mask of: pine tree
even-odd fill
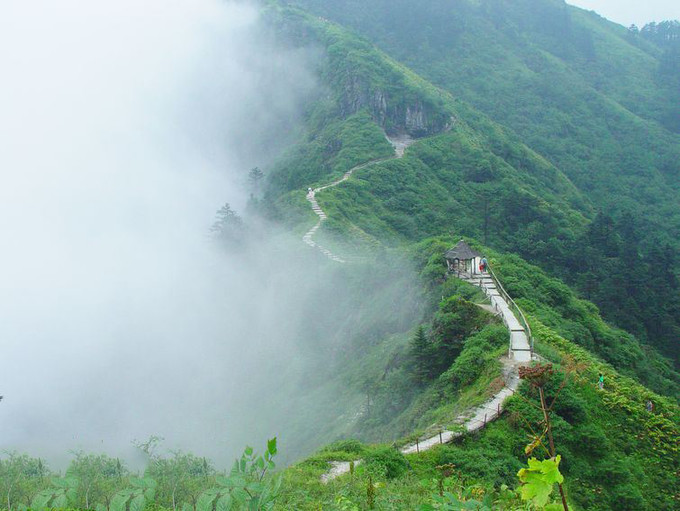
[[[227,202],[217,213],[217,218],[211,229],[211,236],[215,241],[228,248],[232,248],[243,241],[244,229],[243,222],[241,218],[231,207]]]
[[[424,327],[421,324],[418,328],[410,344],[410,355],[412,362],[412,371],[414,379],[418,384],[422,384],[426,383],[432,378],[434,357],[434,350],[431,342],[427,337]]]
[[[260,192],[261,183],[264,178],[264,173],[257,167],[255,167],[250,170],[248,175],[248,179],[252,193],[257,194]]]

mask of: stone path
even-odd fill
[[[490,299],[494,311],[501,315],[510,332],[510,347],[508,357],[502,357],[503,369],[504,387],[481,405],[458,415],[455,421],[462,425],[462,430],[458,431],[443,430],[436,435],[418,441],[401,449],[403,454],[411,454],[430,449],[437,445],[449,442],[466,433],[480,430],[489,422],[499,417],[503,410],[503,404],[506,398],[513,394],[519,386],[520,382],[518,371],[520,366],[531,361],[531,352],[526,333],[506,301],[498,290],[493,278],[489,274],[467,276],[462,279],[482,288]],[[331,469],[322,475],[321,480],[323,484],[350,471],[350,462],[330,462]],[[362,460],[355,460],[356,467]]]
[[[356,166],[349,170],[339,179],[327,185],[313,189],[309,188],[306,198],[311,204],[313,211],[319,218],[317,222],[302,238],[304,243],[313,248],[317,248],[327,257],[333,261],[343,264],[345,260],[321,245],[313,239],[315,234],[327,218],[327,216],[318,203],[316,199],[316,193],[336,186],[349,179],[354,172],[375,164],[403,157],[406,149],[409,146],[416,141],[407,135],[401,135],[392,137],[386,136],[387,140],[392,144],[395,150],[395,155],[391,157],[373,160]]]
[[[495,310],[500,314],[510,333],[510,356],[518,362],[531,362],[531,348],[527,332],[513,312],[510,306],[498,290],[496,282],[489,273],[471,275],[464,279],[471,283],[480,287],[486,294]]]

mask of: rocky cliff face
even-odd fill
[[[348,75],[342,88],[340,105],[342,116],[350,116],[363,109],[367,109],[375,120],[388,134],[407,133],[413,137],[421,137],[436,134],[450,129],[452,122],[451,116],[439,109],[431,102],[423,98],[417,98],[407,99],[407,91],[403,90],[388,91],[384,89],[373,85],[366,79],[356,74]]]
[[[282,13],[269,12],[270,20],[276,25],[279,32],[284,35],[287,42],[303,48],[320,43],[327,50],[323,81],[336,93],[341,116],[348,117],[366,109],[376,122],[390,135],[407,134],[414,138],[436,134],[450,129],[454,121],[451,112],[446,110],[435,89],[429,89],[406,75],[404,70],[393,64],[388,57],[377,50],[364,40],[338,32],[336,27],[323,18],[308,18],[293,8]]]

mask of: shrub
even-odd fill
[[[389,447],[381,447],[371,452],[364,458],[365,464],[365,469],[370,472],[382,475],[388,479],[393,479],[401,476],[409,469],[409,465],[404,455],[396,449]]]
[[[320,452],[342,452],[351,454],[364,455],[366,448],[364,444],[357,440],[353,439],[348,439],[344,440],[340,440],[332,443],[324,447]]]
[[[585,455],[591,457],[603,457],[608,453],[611,447],[607,438],[600,427],[594,424],[585,424],[575,429],[572,442],[576,450]]]

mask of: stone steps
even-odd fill
[[[413,142],[409,139],[408,141],[400,141],[399,149],[395,144],[395,156],[388,158],[370,161],[354,167],[343,174],[343,177],[327,185],[310,190],[306,193],[306,198],[311,204],[312,209],[319,218],[318,223],[304,235],[302,239],[304,243],[313,248],[320,250],[323,254],[334,262],[345,263],[345,260],[313,241],[313,237],[323,221],[327,220],[328,217],[319,205],[315,197],[316,193],[326,189],[334,187],[349,179],[354,171],[362,169],[374,164],[393,159],[397,159],[403,157],[404,149]]]

